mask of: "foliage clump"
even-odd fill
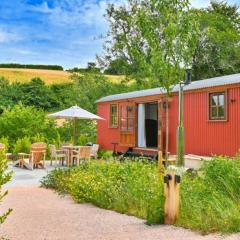
[[[216,157],[215,159],[204,164],[197,177],[193,177],[187,174],[184,177],[181,186],[181,207],[180,216],[178,221],[178,225],[196,230],[200,230],[204,232],[212,232],[216,231],[227,232],[240,232],[240,156],[233,160],[225,157]]]
[[[158,174],[156,165],[139,161],[135,162],[127,161],[122,162],[114,161],[90,161],[84,163],[77,168],[65,169],[57,169],[50,173],[42,181],[43,186],[54,189],[62,193],[69,193],[79,203],[83,203],[88,202],[100,207],[113,210],[146,219],[149,224],[156,223],[163,223],[164,210],[163,180]],[[222,232],[227,233],[240,231],[240,156],[233,160],[228,158],[217,157],[210,161],[206,162],[197,174],[185,173],[182,177],[180,196],[180,214],[176,225],[206,233],[215,232]]]
[[[58,133],[53,119],[46,118],[45,112],[37,109],[33,107],[25,107],[21,105],[15,105],[13,108],[4,110],[0,117],[0,128],[1,136],[8,138],[11,147],[20,139],[26,138],[28,137],[33,139],[37,136],[42,135],[44,139],[46,139],[50,142],[57,138]]]
[[[163,223],[163,211],[162,207],[164,199],[163,196],[163,184],[159,177],[155,164],[150,164],[142,162],[136,162],[126,161],[122,163],[115,161],[103,162],[105,161],[90,161],[82,164],[79,167],[65,170],[59,169],[52,171],[42,182],[43,186],[55,189],[60,192],[66,192],[72,195],[75,200],[80,203],[91,203],[102,208],[109,209],[146,219],[149,224],[156,223]]]
[[[9,171],[7,165],[7,160],[5,156],[6,152],[6,151],[1,149],[0,152],[0,201],[1,203],[3,199],[8,193],[8,191],[4,191],[2,190],[2,186],[8,182],[9,181],[10,181],[12,174],[13,173]],[[8,216],[12,211],[12,209],[8,209],[6,212],[1,215],[0,216],[0,224],[1,224],[5,221]]]

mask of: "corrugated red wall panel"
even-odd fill
[[[119,128],[109,128],[109,118],[110,104],[108,103],[100,103],[102,104],[98,104],[98,115],[102,117],[105,120],[100,120],[98,121],[97,130],[97,141],[100,146],[101,149],[112,150],[113,150],[113,144],[111,144],[115,142],[119,143]],[[116,151],[126,151],[127,149],[128,148],[124,148],[117,145],[116,147]]]
[[[185,93],[184,96],[184,116],[185,138],[185,152],[188,154],[209,155],[209,156],[214,154],[234,156],[240,147],[240,88],[235,87],[227,89],[227,100],[228,112],[227,121],[223,122],[214,122],[208,121],[208,91],[204,91]],[[113,148],[112,142],[119,142],[119,128],[108,128],[109,108],[109,103],[100,103],[98,106],[98,114],[106,120],[98,121],[98,136],[97,140],[102,149],[108,149],[112,150]],[[169,115],[169,150],[171,154],[176,154],[176,132],[178,121],[178,96],[174,95],[170,104]],[[127,150],[118,146],[118,151],[122,151]]]
[[[208,155],[227,155],[234,156],[240,147],[240,88],[234,88],[232,89],[228,89],[227,94],[227,121],[208,121],[208,92],[200,92],[186,93],[184,96],[184,117],[185,139],[185,152],[189,154]],[[169,111],[170,117],[169,122],[170,120],[170,144],[169,149],[172,154],[176,154],[176,131],[178,119],[178,96],[174,96]]]

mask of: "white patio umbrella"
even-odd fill
[[[77,106],[73,106],[69,108],[55,113],[48,115],[51,117],[59,118],[72,119],[73,123],[73,139],[75,145],[76,133],[76,120],[79,119],[99,120],[104,120],[104,119]]]

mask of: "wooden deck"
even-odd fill
[[[147,148],[135,147],[134,149],[133,147],[133,152],[139,153],[142,154],[153,155],[157,155],[158,153],[158,149],[156,148]]]

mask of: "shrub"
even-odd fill
[[[137,216],[146,219],[149,224],[156,223],[163,223],[163,185],[158,175],[155,165],[142,162],[135,162],[125,161],[123,164],[116,161],[111,161],[107,163],[102,161],[89,161],[82,164],[77,168],[62,170],[58,169],[51,172],[42,182],[43,186],[53,188],[61,192],[69,192],[77,202],[89,202],[106,209],[112,209],[119,212]]]
[[[129,214],[146,219],[148,223],[163,223],[163,206],[164,202],[163,189],[163,180],[158,176],[155,164],[147,164],[141,161],[125,161],[121,163],[116,161],[93,161],[87,162],[78,167],[64,170],[60,169],[51,172],[43,181],[43,186],[52,188],[58,191],[71,194],[78,203],[89,202],[103,208],[110,209],[123,213]],[[240,155],[235,160],[221,157],[215,157],[212,161],[206,162],[197,174],[185,173],[182,177],[182,181],[180,189],[180,215],[176,225],[206,233],[219,231],[222,232],[240,232]]]
[[[39,109],[43,109],[47,111],[51,110],[53,108],[58,105],[57,99],[51,90],[49,86],[46,86],[44,81],[39,78],[34,78],[29,82],[23,83],[19,86],[23,94],[20,96],[18,96],[20,101],[26,106],[34,106],[34,107]]]
[[[197,177],[192,178],[191,176],[186,174],[183,178],[183,181],[181,185],[181,209],[180,216],[178,220],[178,225],[197,230],[200,230],[204,232],[212,232],[216,231],[227,232],[236,232],[240,231],[240,158],[233,160],[221,157],[216,157],[215,159],[204,164]]]
[[[9,142],[8,137],[1,137],[0,139],[0,143],[4,144],[5,146],[5,152],[7,152],[9,148]]]
[[[21,139],[28,136],[31,140],[37,137],[45,138],[48,142],[52,142],[58,138],[58,131],[55,125],[54,120],[46,117],[46,113],[33,107],[25,107],[21,105],[17,105],[10,109],[5,109],[2,115],[0,115],[0,128],[1,136],[8,137],[10,146],[12,147],[18,139]]]
[[[99,150],[98,153],[98,157],[105,159],[111,159],[113,155],[113,151],[107,150]]]
[[[96,141],[96,122],[90,120],[78,119],[76,122],[76,128],[77,144],[80,145],[84,145],[89,142],[95,143]],[[68,142],[73,140],[72,138],[73,130],[72,121],[66,121],[63,125],[57,129],[60,136],[60,138],[59,140],[64,143],[64,142]]]
[[[32,142],[45,142],[46,140],[43,134],[41,133],[37,133],[36,136],[34,136],[31,138]]]
[[[5,157],[5,153],[4,151],[0,151],[0,200],[1,202],[6,195],[7,195],[8,191],[2,191],[2,185],[3,185],[8,182],[11,178],[12,172],[8,171],[7,164],[7,159]],[[0,216],[0,224],[1,224],[6,220],[7,216],[11,213],[12,209],[8,209],[7,212],[6,212],[1,215]]]
[[[86,145],[88,143],[88,139],[86,135],[81,134],[78,138],[77,143],[79,145]]]
[[[26,136],[22,138],[19,138],[16,142],[14,146],[13,152],[15,153],[19,153],[21,152],[25,153],[29,153],[31,142],[29,137]]]

